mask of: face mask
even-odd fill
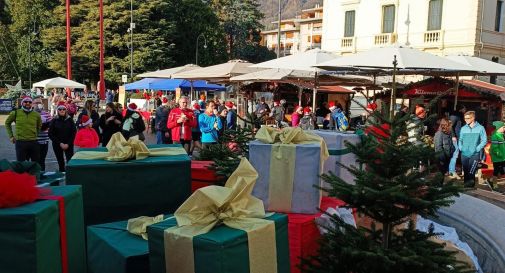
[[[31,112],[32,111],[32,107],[28,107],[22,106],[23,111],[27,112]]]
[[[43,110],[44,107],[43,104],[37,104],[37,109],[39,110]]]

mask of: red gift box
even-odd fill
[[[309,256],[316,255],[319,245],[318,241],[321,236],[316,224],[314,220],[318,217],[320,217],[322,213],[312,214],[298,214],[288,213],[288,235],[290,255],[290,261],[291,273],[300,273],[300,269],[298,267],[300,263],[300,258],[308,258]],[[322,197],[320,209],[325,212],[329,208],[339,207],[346,204],[341,200],[329,197]]]
[[[192,192],[196,191],[197,189],[215,184],[217,180],[216,172],[207,168],[214,162],[212,161],[191,161],[191,180],[192,180],[191,184]]]

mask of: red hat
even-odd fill
[[[168,102],[168,98],[164,97],[162,99],[162,103],[165,104],[169,103]]]
[[[65,102],[61,101],[59,103],[58,101],[57,108],[58,109],[66,109],[66,105]]]
[[[374,111],[377,109],[377,104],[374,102],[370,103],[369,103],[366,108],[371,110]]]
[[[132,111],[136,111],[137,107],[138,106],[134,103],[130,103],[129,105],[128,103],[128,110]]]
[[[28,96],[24,96],[21,101],[22,103],[27,102],[32,102],[32,98]]]
[[[226,107],[229,108],[233,108],[234,104],[232,101],[226,101],[225,104]]]
[[[303,108],[304,115],[309,115],[311,111],[310,107],[306,106],[308,107]]]
[[[276,100],[274,101],[274,105],[277,105],[275,106],[280,105],[280,101],[279,100]]]
[[[329,110],[333,110],[337,107],[336,106],[334,101],[330,101],[328,104],[329,108]]]
[[[90,119],[88,115],[82,115],[81,120],[80,128],[81,127],[85,127],[91,124],[92,124],[92,120]]]
[[[198,102],[194,102],[196,103],[193,103],[193,108],[197,110],[200,110],[201,108]]]

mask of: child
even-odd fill
[[[81,148],[94,148],[98,147],[99,141],[99,140],[98,136],[96,132],[92,127],[92,119],[91,119],[86,115],[82,115],[81,120],[80,128],[77,133],[75,138],[74,143],[75,146],[79,146]]]
[[[494,121],[492,125],[496,128],[491,137],[491,144],[490,153],[494,168],[493,173],[493,177],[488,181],[492,188],[496,187],[496,181],[499,176],[505,174],[505,169],[504,171],[505,163],[505,140],[504,135],[505,127],[505,123],[501,121]]]

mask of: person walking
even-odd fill
[[[52,117],[49,112],[46,111],[42,102],[41,96],[39,96],[35,98],[34,97],[33,102],[34,110],[40,114],[42,123],[41,128],[39,132],[37,137],[37,141],[39,146],[40,156],[38,161],[42,171],[45,171],[45,160],[48,152],[49,140],[49,136],[48,132],[50,123],[51,123]]]
[[[491,159],[493,163],[493,176],[487,181],[494,190],[498,186],[496,184],[498,177],[505,174],[505,139],[504,135],[505,129],[505,123],[501,121],[495,121],[492,123],[495,128],[491,136],[491,144],[490,151]]]
[[[155,115],[155,125],[157,144],[168,144],[171,140],[169,131],[167,127],[167,123],[169,114],[171,109],[170,108],[168,104],[168,98],[164,97],[161,101],[161,105],[156,108]]]
[[[57,159],[60,173],[65,171],[65,158],[67,163],[74,154],[74,147],[73,145],[76,133],[76,127],[73,119],[68,115],[67,110],[63,102],[61,102],[57,107],[58,114],[54,117],[50,125],[49,130],[49,138],[51,139],[53,151]]]
[[[218,135],[218,131],[222,129],[223,127],[221,120],[216,114],[217,110],[215,108],[215,104],[213,101],[209,101],[205,112],[199,116],[199,120],[198,121],[200,129],[202,133],[202,142],[204,150],[206,146],[211,145],[218,143],[219,136]]]
[[[77,132],[77,133],[74,140],[74,145],[80,148],[95,148],[98,146],[99,142],[98,136],[95,131],[92,127],[92,121],[87,115],[83,115],[81,120],[82,122],[79,126],[80,128]]]
[[[453,155],[455,148],[452,142],[452,127],[449,120],[446,118],[442,118],[439,122],[439,128],[435,134],[434,139],[435,150],[438,154],[438,165],[440,172],[444,175],[448,173],[449,169],[449,164]]]
[[[481,161],[481,153],[487,142],[487,136],[484,127],[475,120],[475,111],[469,111],[464,114],[464,118],[466,125],[461,128],[459,141],[458,142],[458,146],[461,151],[462,161],[464,176],[464,187],[475,187],[475,175],[477,171],[479,162]]]
[[[116,110],[114,103],[110,102],[106,104],[105,113],[100,116],[99,122],[99,126],[102,132],[102,146],[104,147],[107,145],[113,134],[121,131],[121,126],[123,118],[121,114]]]
[[[15,144],[16,158],[17,161],[26,161],[30,160],[36,162],[40,162],[40,149],[37,140],[38,135],[42,125],[41,117],[39,113],[33,110],[32,105],[33,100],[29,97],[24,97],[21,102],[21,108],[15,110],[10,113],[5,122],[6,131],[9,138],[12,143]],[[13,133],[12,124],[14,121],[15,125],[15,133]]]
[[[179,107],[175,108],[170,111],[169,116],[167,123],[167,128],[171,130],[171,134],[172,140],[174,144],[181,144],[189,155],[192,137],[191,128],[197,127],[196,126],[197,121],[194,117],[193,109],[192,111],[188,106],[189,100],[187,96],[181,96],[179,99]]]
[[[126,114],[123,120],[122,129],[122,133],[126,140],[134,136],[138,136],[138,140],[144,141],[145,139],[144,130],[146,129],[145,124],[141,116],[137,111],[137,105],[134,103],[130,103],[127,108]]]

